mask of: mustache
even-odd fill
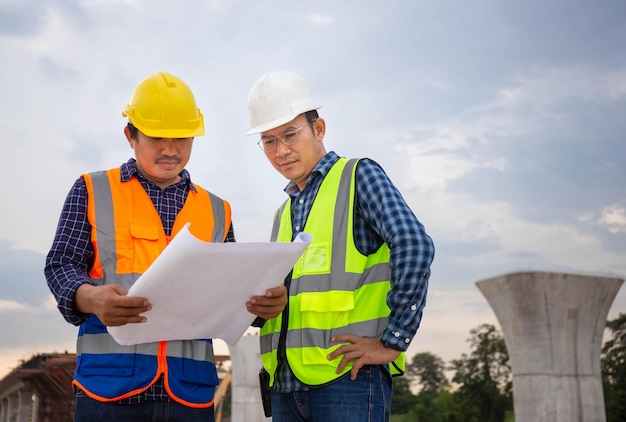
[[[157,163],[166,162],[170,163],[172,162],[179,163],[182,161],[180,157],[176,156],[160,156],[154,161]]]

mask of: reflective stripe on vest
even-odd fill
[[[77,347],[77,364],[73,383],[98,401],[115,401],[146,391],[163,373],[166,391],[176,401],[187,406],[200,408],[212,406],[214,390],[218,382],[211,339],[147,343],[133,346],[123,346],[114,341],[100,320],[94,315],[80,326]],[[166,236],[159,216],[151,200],[139,182],[134,178],[127,182],[120,182],[120,168],[83,175],[89,195],[87,215],[92,228],[92,239],[95,255],[90,277],[97,285],[120,283],[127,291],[169,243],[170,237]],[[208,242],[224,242],[231,223],[230,204],[196,185],[197,192],[190,190],[186,201],[176,218],[172,232],[172,237],[190,221],[189,229],[196,237]]]
[[[321,385],[331,382],[351,370],[352,363],[348,364],[340,375],[335,372],[341,357],[329,362],[326,356],[341,345],[330,342],[330,338],[336,335],[348,333],[364,337],[378,337],[387,325],[389,313],[386,297],[390,287],[389,248],[384,244],[374,253],[368,256],[363,255],[356,249],[353,232],[353,221],[355,197],[355,177],[357,160],[341,158],[331,169],[321,184],[303,230],[313,235],[313,240],[294,267],[289,292],[288,323],[281,338],[282,315],[266,322],[260,333],[261,355],[265,368],[270,374],[272,384],[277,362],[278,349],[284,350],[294,375],[303,383],[309,385]],[[271,241],[292,241],[291,203],[288,199],[276,213]],[[391,367],[392,373],[397,373],[395,365],[404,366],[404,352]]]

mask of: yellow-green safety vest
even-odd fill
[[[384,242],[377,251],[369,255],[362,255],[355,246],[353,227],[355,200],[355,179],[357,159],[339,158],[322,182],[302,231],[312,234],[313,240],[293,267],[289,289],[289,304],[280,316],[267,321],[260,331],[260,349],[264,368],[270,375],[270,385],[273,384],[279,354],[283,352],[295,376],[305,385],[318,386],[332,382],[350,371],[353,363],[348,363],[340,375],[335,372],[342,357],[329,361],[326,357],[341,344],[329,342],[336,335],[351,334],[363,337],[378,337],[387,325],[390,312],[386,299],[390,286],[389,248]],[[271,240],[279,242],[292,242],[291,198],[276,211]],[[391,375],[400,375],[404,374],[405,354],[401,354],[390,366]]]

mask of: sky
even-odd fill
[[[267,70],[291,70],[308,79],[327,125],[325,148],[346,157],[371,157],[384,168],[435,242],[436,252],[423,321],[408,353],[433,352],[448,362],[468,352],[470,330],[484,323],[499,324],[475,282],[514,271],[553,271],[625,277],[626,265],[626,3],[621,0],[585,1],[575,0],[375,1],[198,0],[194,1],[144,0],[0,0],[0,122],[3,156],[0,217],[0,377],[36,353],[75,351],[76,328],[63,320],[46,285],[43,268],[65,197],[75,180],[83,173],[117,167],[133,155],[122,132],[125,121],[121,114],[135,85],[149,74],[168,70],[188,83],[205,118],[206,134],[196,139],[188,168],[194,181],[231,202],[238,242],[268,241],[273,213],[285,197],[286,180],[271,167],[248,130],[247,95],[253,83]],[[609,312],[609,320],[626,311],[626,287],[621,288]],[[218,342],[217,352],[228,348]]]

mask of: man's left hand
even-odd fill
[[[341,355],[343,355],[336,372],[341,373],[345,367],[350,361],[354,361],[351,371],[351,379],[355,380],[357,376],[359,369],[366,365],[379,365],[386,364],[393,361],[399,356],[401,352],[396,350],[384,347],[381,342],[380,337],[373,338],[361,337],[348,334],[332,337],[330,342],[339,343],[348,343],[341,346],[328,355],[328,360],[332,360]]]
[[[267,320],[278,316],[284,309],[287,302],[287,290],[285,286],[281,285],[267,290],[264,296],[253,296],[246,304],[247,310],[251,313]]]

